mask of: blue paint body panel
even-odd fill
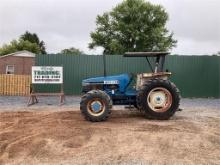
[[[84,86],[95,85],[100,85],[102,86],[102,90],[108,94],[111,98],[113,102],[114,105],[136,105],[136,96],[137,92],[136,89],[131,88],[130,90],[129,85],[130,84],[132,80],[130,76],[127,74],[121,74],[119,75],[118,75],[102,77],[91,78],[83,80],[82,83]],[[112,85],[115,85],[116,87],[112,89],[110,86]],[[94,106],[95,111],[98,107]],[[109,85],[108,83],[109,81]],[[112,82],[114,83],[111,83]]]
[[[119,90],[121,93],[125,93],[127,87],[130,81],[130,76],[127,74],[122,74],[113,76],[99,77],[86,79],[81,82],[86,83],[103,83],[104,85],[104,81],[115,81],[115,80],[119,81]]]
[[[135,89],[128,89],[127,91],[126,89],[125,95],[130,96],[136,96],[137,92]]]

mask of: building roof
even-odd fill
[[[31,52],[25,50],[23,51],[19,51],[9,54],[2,56],[0,56],[0,58],[2,58],[10,56],[23,57],[30,57],[34,58],[35,56],[35,54]]]

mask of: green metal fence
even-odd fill
[[[171,55],[166,59],[165,68],[166,68],[173,73],[171,80],[177,85],[181,92],[182,97],[209,97],[220,98],[220,57],[214,56],[177,56]],[[81,94],[81,81],[86,78],[99,76],[103,75],[103,56],[81,55],[36,55],[36,65],[43,66],[64,66],[64,91],[66,95]],[[111,75],[123,73],[139,73],[146,72],[150,70],[147,64],[147,61],[143,58],[129,58],[119,55],[117,56],[106,56],[106,61],[107,75]],[[52,92],[58,89],[58,85],[41,85],[43,86],[38,86],[38,90],[47,92],[51,91]]]

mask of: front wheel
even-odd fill
[[[154,119],[158,119],[162,120],[169,119],[178,110],[180,98],[179,93],[179,91],[174,84],[167,80],[159,79],[152,79],[147,82],[138,93],[137,97],[137,101],[140,108],[140,109],[144,111],[147,117]]]
[[[90,91],[83,96],[82,97],[80,104],[80,109],[82,114],[85,118],[86,120],[94,122],[106,121],[109,116],[111,108],[111,102],[110,98],[105,92],[98,90],[93,90],[91,91]]]

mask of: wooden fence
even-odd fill
[[[0,95],[17,96],[26,96],[30,94],[30,93],[31,75],[9,75],[1,74],[0,77]]]

